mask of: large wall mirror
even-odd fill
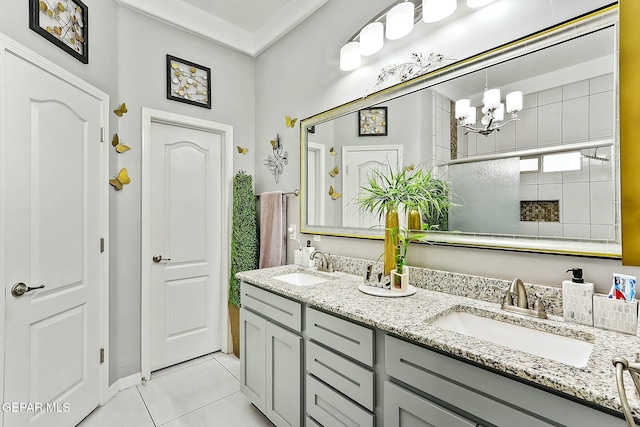
[[[450,184],[454,206],[438,231],[431,232],[429,240],[442,243],[533,251],[616,257],[621,256],[620,231],[617,22],[618,8],[611,7],[476,57],[446,65],[439,70],[309,118],[301,122],[301,221],[303,233],[370,238],[381,238],[383,231],[378,218],[364,215],[355,202],[371,169],[389,165],[398,168],[422,167]],[[505,111],[501,127],[491,132],[477,132],[460,126],[455,102],[466,98],[477,111],[477,121],[470,120],[470,127],[485,128],[481,121],[483,92],[487,88],[500,88],[502,102],[508,92],[522,92],[522,104],[514,117]]]

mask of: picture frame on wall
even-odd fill
[[[29,28],[34,31],[83,63],[88,65],[89,59],[89,27],[88,8],[81,0],[29,0]]]
[[[166,82],[166,93],[167,99],[185,103],[205,108],[211,109],[211,69],[202,65],[167,54],[166,57],[166,67],[167,71]]]
[[[358,136],[388,136],[388,110],[386,106],[380,106],[378,107],[368,108],[359,110],[358,119]]]

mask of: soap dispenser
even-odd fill
[[[304,265],[306,267],[312,267],[316,266],[314,261],[310,259],[311,254],[315,251],[315,248],[311,246],[311,241],[307,240],[306,246],[303,250],[303,254],[302,252]]]
[[[584,281],[582,268],[573,268],[566,271],[572,273],[572,279],[563,281],[562,286],[563,315],[566,320],[589,326],[593,326],[593,304],[594,284]]]
[[[294,264],[301,266],[306,266],[305,262],[304,264],[303,251],[302,244],[299,238],[297,240],[299,247],[297,250],[294,250]]]

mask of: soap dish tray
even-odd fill
[[[357,287],[360,291],[369,295],[385,297],[403,297],[412,295],[416,293],[417,288],[409,284],[406,291],[398,291],[376,287],[363,284],[361,284]]]

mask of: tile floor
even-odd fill
[[[256,427],[273,425],[239,392],[240,361],[233,355],[228,355],[218,352],[154,372],[147,384],[128,388],[120,392],[103,407],[98,407],[76,427]]]

